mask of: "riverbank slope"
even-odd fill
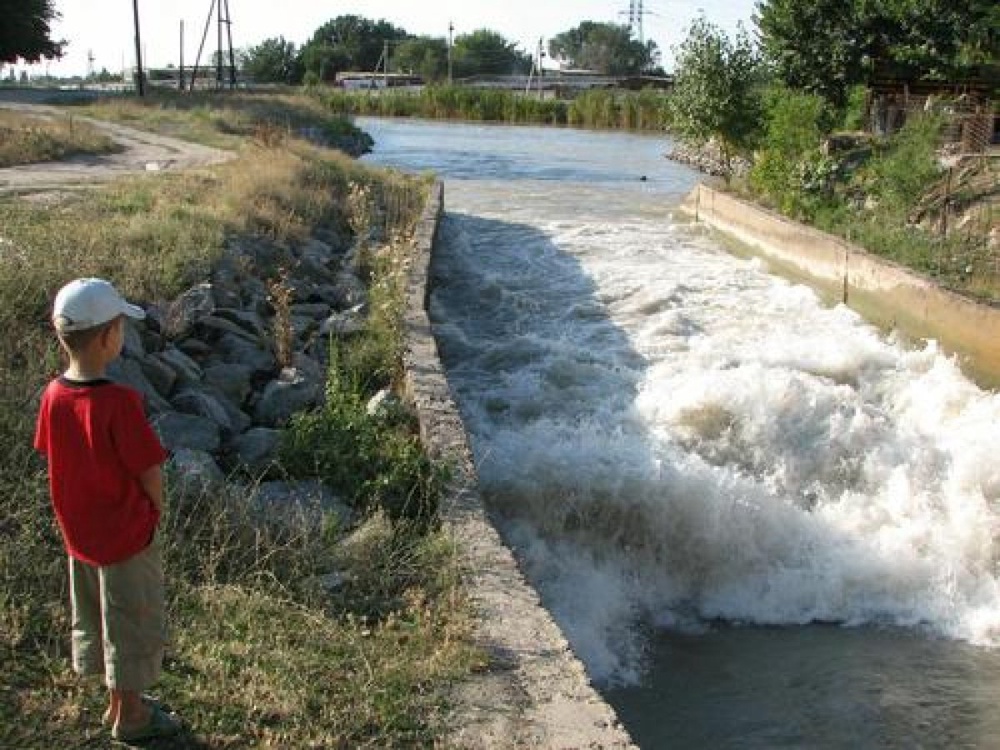
[[[895,264],[870,254],[864,248],[786,218],[776,213],[701,183],[687,197],[681,207],[684,212],[726,236],[735,251],[758,255],[767,261],[774,271],[813,284],[831,301],[843,302],[883,328],[896,329],[912,339],[935,339],[944,350],[956,354],[964,370],[985,387],[1000,388],[1000,308],[977,302],[939,287],[931,281]]]

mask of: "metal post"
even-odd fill
[[[222,4],[223,0],[218,0],[217,7],[217,40],[216,63],[216,88],[219,89],[223,88],[224,79],[223,68],[223,27]]]
[[[449,33],[447,55],[447,64],[448,84],[452,86],[453,80],[452,48],[453,46],[453,32],[454,28],[453,24],[450,20],[448,28]]]
[[[543,59],[544,55],[543,46],[543,38],[540,37],[538,43],[538,49],[537,53],[538,59],[538,93],[539,99],[542,99],[544,95],[543,90]]]
[[[133,0],[135,35],[136,68],[137,80],[137,90],[140,97],[144,97],[145,93],[144,76],[142,63],[140,29],[138,6],[138,0]]]
[[[230,88],[235,91],[236,85],[236,74],[235,53],[233,48],[231,28],[232,24],[231,19],[228,0],[225,0],[227,38],[229,51],[230,75]],[[221,13],[221,4],[220,11]]]
[[[180,19],[179,30],[179,58],[178,81],[178,90],[183,91],[185,86],[184,63],[184,21]]]

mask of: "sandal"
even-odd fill
[[[141,697],[143,703],[149,706],[155,706],[167,711],[166,707],[162,702],[151,696],[144,693]],[[113,726],[105,711],[102,715],[101,722],[103,726],[109,729]]]
[[[112,738],[120,742],[131,743],[175,735],[181,730],[181,722],[177,717],[166,712],[156,704],[150,704],[151,711],[149,721],[143,726],[131,729],[123,729],[119,726],[114,727],[112,731]]]

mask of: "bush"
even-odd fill
[[[317,477],[352,506],[366,512],[384,510],[391,519],[409,519],[425,522],[433,521],[446,473],[423,453],[411,416],[401,410],[372,415],[367,412],[367,395],[360,386],[357,377],[342,364],[343,355],[335,354],[331,365],[324,406],[313,412],[297,415],[284,433],[280,453],[281,466],[294,478]]]
[[[801,218],[811,216],[822,202],[832,194],[831,178],[835,173],[835,165],[821,154],[819,150],[824,132],[824,124],[829,116],[822,97],[794,91],[781,87],[773,87],[767,93],[765,100],[765,129],[762,145],[750,174],[751,185],[784,213]]]
[[[868,169],[872,191],[876,194],[886,211],[898,217],[904,217],[918,200],[943,173],[936,154],[943,122],[937,114],[910,118],[901,130],[890,138],[884,150],[873,160]]]

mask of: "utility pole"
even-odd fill
[[[389,65],[390,45],[389,40],[384,40],[383,55],[383,76],[384,88],[388,89],[389,85],[388,78]]]
[[[235,54],[232,42],[232,23],[229,8],[229,4],[228,0],[220,0],[219,10],[220,16],[220,24],[222,21],[221,17],[222,9],[222,2],[225,2],[225,21],[229,54],[229,67],[230,71],[229,80],[230,89],[235,91],[236,85],[236,69]]]
[[[448,68],[447,72],[448,76],[448,84],[452,86],[453,80],[452,47],[453,47],[453,34],[454,28],[453,23],[449,21],[448,31],[449,31],[447,55],[447,64]]]
[[[184,21],[180,19],[179,28],[179,58],[178,81],[178,87],[180,91],[183,91],[185,86],[184,63]]]
[[[133,9],[135,33],[136,70],[137,80],[137,92],[140,97],[144,97],[145,93],[144,76],[142,64],[140,28],[138,5],[138,0],[133,0]]]
[[[540,37],[538,43],[537,56],[538,64],[537,62],[538,72],[538,91],[539,99],[543,99],[543,59],[545,55],[543,45],[543,38]]]

